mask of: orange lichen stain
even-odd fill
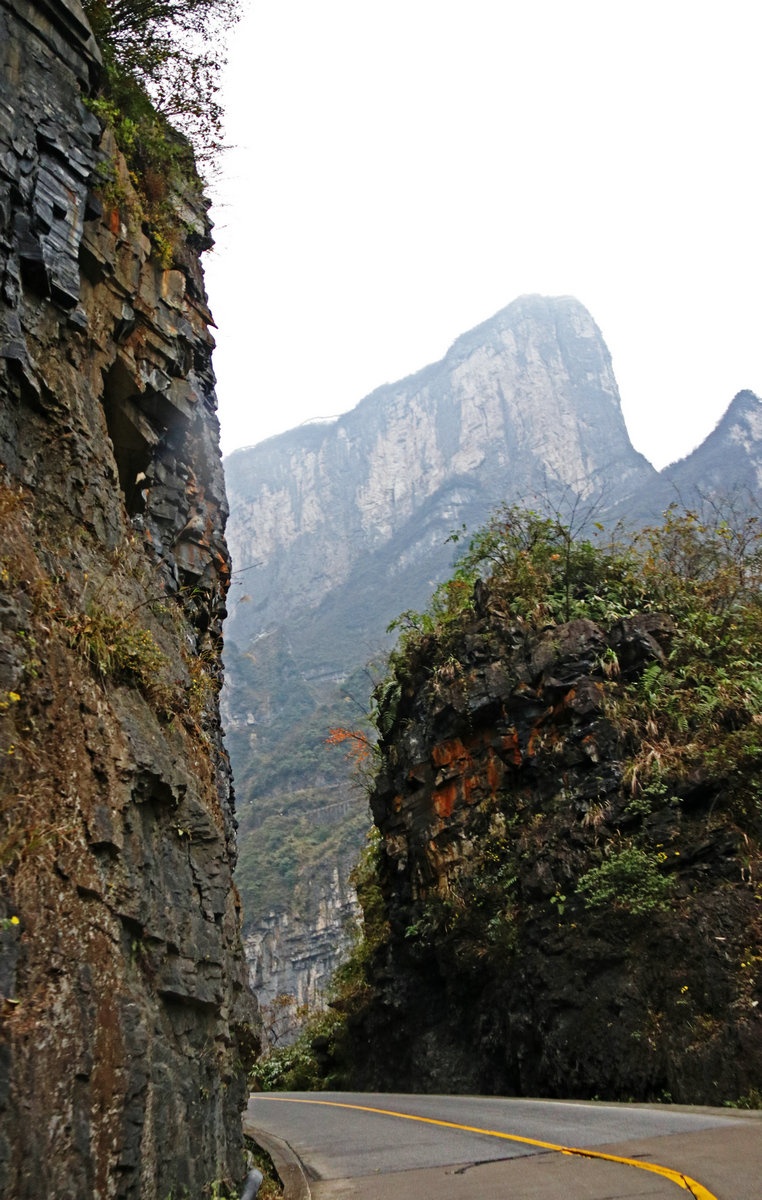
[[[417,764],[409,769],[407,777],[409,783],[416,785],[421,785],[425,784],[427,775],[426,766],[423,764]]]
[[[456,782],[449,782],[438,788],[432,794],[432,798],[435,811],[440,818],[448,818],[452,815],[458,796],[458,790]]]
[[[502,781],[502,764],[492,749],[489,750],[487,765],[487,781],[491,794],[494,796]]]
[[[551,720],[558,720],[569,715],[568,710],[573,707],[577,694],[577,687],[571,687],[558,702],[551,707],[549,713]]]
[[[582,738],[582,745],[592,762],[597,763],[600,761],[600,756],[596,739],[591,733]]]
[[[466,750],[462,742],[459,738],[455,738],[440,743],[432,748],[431,755],[433,761],[436,766],[440,767],[451,764],[456,761],[466,756]]]
[[[512,729],[509,733],[503,736],[501,740],[502,749],[515,766],[520,766],[522,761],[522,757],[518,734],[516,730]]]
[[[473,775],[464,777],[463,781],[464,797],[466,804],[470,804],[474,802],[473,792],[479,788],[480,781],[478,775]]]
[[[392,809],[395,813],[399,813],[403,806],[403,799],[401,795],[395,795],[392,801]]]

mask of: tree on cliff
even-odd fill
[[[121,103],[132,82],[146,90],[158,112],[190,138],[199,159],[208,160],[221,148],[222,128],[222,110],[219,100],[219,75],[224,62],[224,35],[240,16],[239,0],[84,0],[84,7],[104,57],[109,87]]]

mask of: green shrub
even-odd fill
[[[503,606],[507,614],[533,622],[566,621],[581,617],[609,623],[642,607],[645,596],[636,553],[631,545],[613,540],[607,545],[575,535],[573,528],[557,515],[547,516],[515,506],[500,507],[484,528],[475,535],[459,561],[458,568],[465,578],[488,577],[495,602]],[[604,531],[602,526],[593,524],[594,537],[600,538]]]
[[[667,909],[674,884],[672,879],[664,875],[659,868],[667,857],[663,852],[651,853],[632,845],[612,852],[601,865],[593,868],[580,877],[577,883],[577,892],[582,895],[588,909],[611,908],[638,916]]]
[[[173,195],[201,190],[196,165],[210,166],[222,147],[222,110],[218,97],[225,33],[239,16],[238,0],[85,0],[84,6],[102,53],[104,66],[98,94],[85,102],[103,123],[112,130],[119,150],[124,156],[137,196],[137,204],[119,177],[118,164],[102,165],[98,182],[104,201],[146,226],[158,261],[165,270],[172,266],[175,238],[183,223],[173,204]],[[209,247],[208,231],[200,225],[196,231],[201,249]]]
[[[158,708],[169,711],[173,706],[174,695],[167,679],[169,663],[150,631],[136,624],[134,614],[121,605],[108,608],[93,599],[85,612],[68,616],[64,622],[68,631],[69,643],[102,675],[134,685]]]
[[[343,1018],[335,1011],[329,1009],[317,1013],[310,1019],[292,1044],[287,1046],[274,1047],[255,1064],[250,1077],[252,1084],[264,1091],[279,1090],[293,1091],[316,1090],[327,1087],[329,1082],[325,1073],[325,1060],[329,1058],[337,1034],[343,1026]]]
[[[222,110],[218,98],[225,34],[237,20],[240,12],[238,0],[84,0],[84,6],[105,61],[107,98],[114,100],[125,117],[132,120],[138,93],[150,98],[152,109],[166,125],[170,123],[187,136],[201,161],[212,159],[221,146]],[[139,115],[137,140],[145,138]],[[127,145],[120,145],[127,155]]]

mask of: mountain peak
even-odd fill
[[[704,459],[727,451],[732,447],[743,447],[746,453],[762,459],[762,401],[755,393],[748,389],[743,389],[736,394],[713,430],[701,445],[679,463],[673,465],[675,469],[685,463],[695,463]]]
[[[758,419],[762,410],[762,400],[752,391],[748,389],[743,389],[736,394],[727,409],[716,428],[718,430],[725,425],[741,419]]]
[[[744,389],[737,393],[713,430],[703,442],[687,456],[667,466],[651,484],[630,499],[625,509],[628,521],[651,520],[675,501],[690,507],[709,499],[722,503],[729,502],[741,511],[756,503],[762,483],[762,401],[752,390]]]
[[[448,566],[451,548],[442,549],[451,530],[464,523],[474,530],[505,498],[534,503],[573,494],[589,499],[607,490],[622,494],[647,481],[654,471],[629,442],[608,350],[590,313],[573,297],[523,296],[456,340],[443,359],[398,382],[382,386],[333,423],[303,425],[228,459],[226,471],[232,511],[228,531],[239,569],[251,570],[250,586],[257,584],[258,603],[230,620],[233,637],[256,636],[289,615],[317,607],[328,594],[343,587],[369,555],[389,552],[385,572],[391,571],[384,617],[387,622],[403,608],[425,602],[432,581]],[[417,557],[419,568],[409,594],[400,594],[401,577]]]
[[[465,358],[478,347],[500,344],[501,340],[512,335],[519,343],[525,339],[535,340],[540,336],[551,341],[561,338],[566,344],[581,339],[595,345],[596,352],[611,371],[610,356],[599,329],[589,312],[581,302],[572,296],[547,296],[539,294],[525,294],[517,298],[492,316],[458,337],[453,343],[443,361]]]

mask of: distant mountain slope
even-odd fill
[[[665,468],[660,477],[661,481],[679,495],[697,490],[705,494],[727,495],[729,491],[742,491],[750,495],[758,494],[762,483],[762,402],[752,391],[744,390],[737,394],[713,432],[691,455]]]
[[[451,548],[444,544],[449,533],[464,522],[472,529],[505,497],[530,499],[539,495],[630,495],[657,475],[631,445],[623,419],[610,356],[598,328],[584,307],[572,298],[520,298],[454,343],[445,358],[403,381],[380,388],[335,422],[303,426],[231,456],[225,464],[232,511],[227,532],[251,601],[233,609],[226,635],[239,645],[289,621],[292,641],[312,673],[341,674],[358,661],[356,639],[377,635],[402,608],[425,604],[433,584],[451,564]],[[322,634],[315,637],[315,618]]]
[[[655,521],[673,502],[689,508],[721,500],[726,501],[739,510],[746,510],[759,494],[762,487],[762,402],[752,391],[744,390],[737,394],[711,434],[689,455],[663,469],[656,478],[649,481],[626,499],[613,505],[609,513],[611,519],[620,518],[630,525]]]

